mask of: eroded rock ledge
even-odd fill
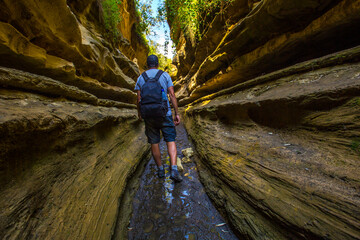
[[[114,232],[117,216],[122,214],[119,209],[119,200],[123,195],[127,182],[139,164],[149,154],[149,148],[145,143],[143,124],[138,121],[135,103],[136,97],[133,91],[136,79],[146,60],[147,48],[134,30],[138,20],[135,15],[134,0],[122,1],[121,12],[123,18],[119,29],[121,33],[120,40],[115,43],[102,35],[104,31],[101,21],[100,1],[95,0],[83,1],[60,0],[50,1],[14,1],[6,0],[1,2],[0,13],[0,195],[0,239],[110,239]]]
[[[359,45],[359,36],[356,30],[360,25],[360,18],[358,13],[360,8],[358,1],[351,0],[335,1],[322,1],[313,0],[289,2],[285,1],[262,1],[253,9],[242,6],[247,15],[236,16],[239,20],[233,25],[219,38],[211,27],[205,35],[203,40],[194,46],[196,54],[195,56],[187,56],[187,59],[195,59],[190,63],[178,64],[177,95],[180,100],[180,105],[185,105],[199,98],[234,85],[303,61],[319,57]],[[208,52],[201,51],[204,47],[209,42],[212,47]],[[192,64],[192,68],[188,72],[182,69]],[[216,25],[219,20],[215,18],[210,26]],[[238,4],[244,0],[237,0],[232,4]],[[232,15],[224,16],[232,20]]]
[[[228,218],[241,239],[360,239],[360,195],[359,161],[360,157],[360,54],[358,29],[360,25],[359,1],[348,0],[336,1],[236,1],[231,4],[241,6],[240,15],[231,14],[231,6],[212,20],[208,31],[200,42],[189,44],[185,35],[179,43],[180,54],[176,59],[179,68],[175,89],[184,110],[185,124],[200,156],[198,160],[201,176],[209,195]],[[227,20],[234,23],[225,30],[216,28]]]
[[[146,46],[139,43],[134,44],[139,47],[135,50],[130,46],[126,47],[133,54],[127,53],[127,56],[118,50],[116,45],[114,46],[100,34],[104,31],[100,22],[98,1],[91,1],[74,3],[69,0],[69,7],[66,1],[58,0],[50,2],[22,1],[5,1],[0,10],[0,65],[48,77],[68,85],[75,86],[94,95],[99,98],[104,98],[126,103],[135,103],[135,95],[132,91],[135,85],[135,80],[139,73],[139,68],[134,61],[138,62],[141,56],[141,70],[144,66],[144,59],[147,53]],[[136,16],[128,17],[126,21],[130,21],[126,28],[122,28],[123,34],[122,38],[129,42],[132,40],[136,43],[137,37],[130,34],[136,22]],[[124,1],[122,5],[133,9],[123,10],[130,12],[135,11],[133,1]],[[124,36],[131,38],[127,40]]]
[[[358,194],[360,188],[359,181],[359,149],[354,147],[358,143],[360,111],[360,63],[355,63],[328,68],[278,79],[269,83],[257,85],[229,95],[225,95],[187,107],[185,118],[187,128],[201,157],[201,162],[212,174],[204,173],[203,179],[213,199],[226,213],[241,236],[252,239],[355,239],[360,236],[359,215],[360,198]]]
[[[0,235],[2,239],[40,239],[69,239],[97,239],[110,238],[116,221],[119,205],[118,200],[124,192],[127,180],[141,160],[148,154],[148,146],[144,144],[143,126],[136,120],[136,110],[100,107],[79,103],[44,97],[37,95],[7,90],[1,90],[0,105],[0,131],[2,138],[0,142],[1,153],[0,157],[1,175],[1,196],[0,205],[2,209],[0,216]]]

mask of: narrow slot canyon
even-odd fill
[[[170,177],[170,163],[165,142],[161,141],[160,146],[162,157],[165,161],[165,179],[159,179],[156,174],[156,166],[153,158],[149,160],[140,179],[134,178],[141,182],[137,183],[138,190],[131,198],[131,203],[129,207],[133,207],[129,227],[123,233],[123,222],[115,232],[113,239],[123,239],[127,237],[127,232],[129,239],[234,239],[238,239],[224,219],[211,202],[203,186],[199,180],[198,171],[202,171],[202,167],[195,164],[196,153],[192,154],[193,145],[189,141],[187,134],[183,125],[177,126],[177,147],[184,150],[184,155],[181,150],[177,153],[179,157],[189,159],[181,164],[184,178],[181,183],[175,183]],[[123,219],[121,217],[118,223],[121,223]],[[137,185],[130,185],[132,188]]]
[[[360,0],[185,0],[51,0],[1,0],[0,10],[0,239],[165,239],[227,239],[275,240],[300,239],[347,240],[360,239],[360,30]],[[158,68],[169,73],[179,108],[181,123],[176,128],[177,166],[184,181],[176,182],[170,178],[171,170],[167,147],[163,138],[160,143],[161,158],[165,169],[165,178],[159,178],[143,120],[139,119],[135,87],[139,76],[149,68],[147,59],[150,54],[158,55]],[[176,109],[169,95],[173,115]]]

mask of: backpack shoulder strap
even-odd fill
[[[156,75],[155,77],[156,81],[158,81],[160,77],[163,73],[163,71],[161,70],[159,70]]]
[[[150,79],[149,78],[145,71],[142,73],[142,77],[143,76],[145,82],[146,82]]]

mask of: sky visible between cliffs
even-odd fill
[[[148,40],[152,40],[157,43],[160,44],[159,51],[162,54],[168,58],[173,59],[173,56],[175,52],[175,48],[172,47],[173,43],[169,36],[170,35],[170,31],[169,26],[167,23],[163,23],[158,26],[153,27],[150,35],[147,36]],[[156,17],[157,10],[160,5],[162,4],[163,0],[152,0],[151,4],[152,12],[153,17]],[[167,39],[169,41],[167,54],[165,52],[164,44]],[[149,1],[141,0],[143,2],[147,2]]]

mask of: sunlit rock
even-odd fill
[[[182,164],[183,163],[187,163],[191,162],[191,159],[187,157],[185,157],[181,159]]]
[[[194,153],[192,148],[187,148],[182,150],[182,154],[187,158],[188,158],[192,157]]]
[[[177,158],[177,163],[176,161],[178,169],[178,170],[182,172],[183,170],[184,172],[184,169],[182,165],[182,161],[178,156]]]
[[[245,1],[235,0],[232,4],[239,6],[236,17],[231,18],[233,7],[225,9],[213,18],[208,18],[208,30],[196,44],[190,43],[186,34],[179,43],[180,55],[175,58],[178,70],[175,89],[180,105],[184,107],[184,122],[190,136],[194,142],[199,159],[199,172],[209,195],[220,209],[225,213],[241,239],[360,239],[359,218],[360,197],[357,193],[359,188],[359,156],[360,116],[358,100],[360,96],[360,40],[359,31],[354,30],[360,28],[359,2],[351,0],[328,1],[324,0],[296,1]],[[231,23],[224,26],[221,21]]]

